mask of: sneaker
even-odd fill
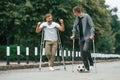
[[[90,70],[93,71],[94,70],[94,66],[90,66]]]
[[[86,73],[91,71],[86,69],[85,70]]]
[[[50,61],[48,61],[48,66],[50,66]]]
[[[48,68],[52,71],[56,70],[52,67],[50,67]]]

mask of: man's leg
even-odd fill
[[[53,41],[55,42],[52,42],[52,52],[50,61],[52,68],[54,66],[54,62],[57,49],[57,41]]]
[[[92,59],[90,51],[88,53],[88,59],[91,67],[92,65],[93,67],[93,59]]]
[[[50,56],[51,48],[51,42],[50,41],[46,41],[45,50],[46,56],[48,60],[49,61],[50,61],[51,55]]]
[[[87,61],[89,61],[91,67],[92,65],[93,67],[93,59],[92,59],[90,51],[91,41],[89,38],[87,41],[86,39],[83,49],[83,51],[87,57]],[[87,66],[89,70],[89,63]]]
[[[86,44],[85,48],[86,46],[86,51],[89,63],[90,63],[90,66],[93,66],[93,60],[91,56],[90,50],[90,46],[92,46],[92,40],[88,39],[87,41],[86,39]]]
[[[89,70],[89,66],[87,56],[85,51],[83,50],[85,45],[85,41],[83,40],[82,40],[80,42],[80,47],[81,55],[84,65],[87,70]]]

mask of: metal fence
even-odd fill
[[[114,59],[117,58],[115,59],[120,58],[120,55],[116,54],[110,54],[96,53],[92,53],[92,57],[96,58],[97,59]],[[60,58],[63,54],[65,59],[67,56],[68,58],[72,57],[72,55],[73,51],[67,50],[62,51],[64,52],[62,55],[59,49],[59,54],[56,54],[56,56],[60,56]],[[9,57],[11,56],[10,49],[11,49],[10,46],[7,46],[6,49],[6,54],[7,58],[6,62],[8,66],[10,63],[10,58]],[[16,60],[19,65],[20,63],[20,59],[21,51],[20,46],[16,46],[17,48],[16,47],[17,50],[17,54],[16,52],[17,56],[16,55],[17,59],[18,60]],[[29,55],[30,51],[29,53],[30,48],[28,47],[26,47],[26,53],[25,51],[26,59],[26,64],[29,64],[29,57],[30,53]],[[74,55],[75,59],[77,56],[77,58],[81,58],[81,54],[80,51],[75,51]],[[39,53],[38,50],[39,48],[38,47],[34,47],[34,56],[37,57]],[[43,47],[43,51],[42,56],[46,55],[45,54],[45,50]],[[36,59],[35,57],[35,61],[38,61]]]

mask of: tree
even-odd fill
[[[120,47],[120,40],[119,42],[120,38],[119,35],[120,37],[120,30],[119,32],[120,28],[120,21],[118,21],[118,15],[117,17],[116,13],[118,9],[116,8],[114,8],[110,10],[111,12],[112,19],[111,24],[112,29],[114,34],[115,34],[115,53],[120,54],[120,49],[119,51]],[[114,13],[114,14],[113,15],[113,13]]]
[[[57,19],[63,18],[64,20],[65,26],[65,30],[67,30],[63,33],[60,33],[63,45],[65,48],[72,49],[72,42],[69,37],[72,33],[72,27],[75,17],[72,12],[72,8],[77,5],[80,6],[83,11],[84,12],[88,13],[92,18],[95,24],[95,28],[96,30],[95,35],[96,33],[95,39],[97,52],[114,53],[115,44],[115,40],[116,30],[120,28],[116,27],[116,28],[113,26],[120,26],[116,24],[116,18],[111,15],[111,10],[108,10],[106,5],[105,4],[105,0],[63,0],[2,0],[0,3],[0,25],[0,42],[5,43],[2,45],[6,45],[8,40],[8,43],[10,43],[10,45],[15,44],[19,44],[23,45],[26,41],[29,41],[30,45],[33,46],[34,46],[34,41],[36,44],[36,41],[38,46],[40,41],[41,35],[41,33],[38,34],[34,32],[38,21],[45,21],[44,19],[44,15],[47,13],[52,13],[53,15],[54,21],[59,23],[59,20]],[[78,49],[79,49],[78,43],[75,44],[77,50]],[[79,39],[76,39],[76,43],[78,40]],[[112,10],[115,11],[116,9]]]

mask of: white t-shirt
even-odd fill
[[[61,26],[57,23],[56,22],[52,22],[49,26],[47,22],[43,22],[40,26],[40,28],[44,28],[44,40],[53,41],[57,41],[58,39],[57,33],[57,29],[56,28]]]

